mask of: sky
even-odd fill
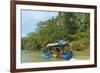
[[[22,27],[22,37],[28,36],[27,35],[28,33],[33,32],[34,32],[37,27],[37,24],[41,21],[45,21],[52,18],[53,17],[57,16],[58,12],[42,11],[28,10],[22,10],[21,13],[21,17],[22,21],[21,19]]]

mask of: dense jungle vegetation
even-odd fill
[[[85,49],[89,49],[90,47],[89,48],[90,40],[90,14],[88,13],[83,13],[67,12],[58,12],[58,15],[54,17],[51,17],[53,18],[45,21],[38,22],[37,26],[37,30],[36,28],[35,32],[32,32],[28,33],[26,37],[21,37],[21,48],[27,50],[39,50],[44,47],[48,44],[50,43],[54,43],[58,41],[58,40],[62,40],[66,41],[70,44],[71,48],[76,49],[84,50]]]

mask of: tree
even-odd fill
[[[58,41],[59,40],[63,40],[67,41],[71,44],[73,48],[81,48],[79,49],[85,48],[89,48],[90,30],[90,17],[89,13],[83,13],[67,12],[58,12],[58,15],[56,17],[52,17],[52,18],[42,22],[39,22],[37,25],[37,30],[36,28],[35,32],[32,32],[28,34],[28,37],[23,37],[22,40],[22,45],[21,45],[23,49],[28,49],[28,50],[32,49],[30,50],[34,49],[39,50],[43,47],[44,47],[49,43],[54,43]]]

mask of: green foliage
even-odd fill
[[[39,50],[44,47],[49,43],[53,43],[59,41],[57,40],[62,40],[62,39],[69,42],[70,43],[72,48],[85,49],[89,49],[89,45],[90,41],[89,43],[90,35],[90,17],[89,13],[83,13],[67,12],[58,12],[58,15],[54,18],[55,17],[51,17],[53,18],[42,22],[40,22],[37,24],[37,28],[35,32],[33,32],[29,33],[27,37],[23,37],[22,40],[21,45],[22,49],[32,50],[37,49],[35,50]]]

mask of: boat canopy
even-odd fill
[[[51,44],[47,44],[46,47],[50,47],[61,46],[59,43],[49,43]],[[64,44],[63,45],[69,46],[67,45],[69,45],[66,41],[62,43]]]

